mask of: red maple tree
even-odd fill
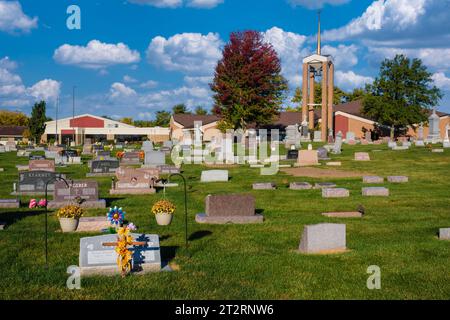
[[[223,58],[219,61],[215,71],[215,76],[211,88],[214,93],[215,104],[213,110],[215,114],[220,115],[225,122],[235,129],[240,128],[245,129],[247,125],[253,123],[258,126],[271,123],[280,110],[284,95],[287,89],[287,83],[281,74],[281,64],[276,52],[270,43],[265,42],[261,34],[256,31],[246,31],[242,32],[235,32],[230,35],[230,40],[223,50]]]

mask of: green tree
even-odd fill
[[[130,117],[125,117],[120,120],[120,122],[121,122],[128,125],[133,125],[134,122],[132,118]]]
[[[198,106],[195,110],[195,114],[198,115],[207,115],[208,113],[208,111],[202,107],[200,106]]]
[[[45,122],[47,121],[46,112],[46,104],[45,100],[35,104],[33,107],[30,120],[28,125],[30,133],[31,138],[33,139],[35,143],[39,143],[44,132],[46,127]]]
[[[152,127],[153,126],[153,122],[152,121],[144,120],[137,120],[133,122],[133,124],[135,127],[142,128]]]
[[[157,112],[156,113],[156,118],[154,122],[154,126],[164,127],[168,127],[170,123],[171,115],[169,112],[165,111],[159,111]]]
[[[355,88],[350,94],[349,92],[346,98],[345,97],[346,102],[350,102],[363,99],[367,93],[365,89],[363,88]]]
[[[385,59],[381,64],[379,76],[374,80],[373,84],[365,86],[368,93],[363,100],[363,113],[372,118],[379,123],[391,127],[391,138],[396,130],[426,121],[428,116],[427,110],[437,105],[442,96],[441,92],[433,83],[432,75],[422,63],[421,59],[415,59],[411,60],[403,55],[397,55],[393,60]]]
[[[27,126],[29,121],[28,117],[23,113],[21,112],[16,112],[4,110],[0,110],[0,125],[3,126]]]
[[[173,114],[188,114],[190,113],[185,105],[186,104],[177,104],[172,108]]]

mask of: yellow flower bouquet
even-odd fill
[[[57,212],[57,217],[60,218],[78,219],[83,216],[84,212],[84,211],[81,207],[74,205],[69,205],[59,209]]]
[[[172,214],[175,212],[176,208],[176,206],[171,202],[167,200],[160,200],[154,204],[152,208],[152,212],[154,215],[163,214]]]

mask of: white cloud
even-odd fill
[[[180,71],[185,73],[204,74],[212,74],[218,60],[222,57],[221,48],[223,43],[218,34],[209,32],[206,36],[198,33],[184,33],[182,34],[177,34],[167,39],[160,36],[153,38],[147,49],[147,58],[150,63],[157,66],[161,66],[167,70],[174,71]]]
[[[134,78],[128,75],[126,75],[123,77],[123,81],[126,83],[135,83],[139,81]]]
[[[155,110],[169,110],[173,106],[180,103],[184,103],[189,109],[199,105],[203,105],[208,106],[212,105],[211,91],[207,88],[203,87],[190,87],[184,86],[171,90],[163,90],[143,95],[139,97],[138,104],[139,106]]]
[[[140,112],[138,115],[138,119],[141,120],[151,120],[152,116],[152,113],[150,112]]]
[[[213,82],[213,77],[211,76],[200,76],[196,77],[186,76],[184,77],[184,81],[187,85],[191,86],[204,85],[208,85]]]
[[[10,33],[22,32],[26,33],[37,27],[38,19],[37,17],[32,18],[28,16],[23,12],[22,7],[19,1],[4,1],[0,0],[0,31],[4,31]]]
[[[53,102],[57,100],[55,99],[59,96],[61,87],[61,83],[57,81],[50,79],[45,79],[38,82],[34,85],[28,89],[29,95],[30,95],[38,100],[44,100],[48,102],[52,101]]]
[[[110,98],[115,99],[121,99],[125,98],[128,99],[128,98],[136,96],[137,94],[135,90],[129,87],[128,87],[122,83],[116,82],[111,85],[110,92]]]
[[[224,0],[189,0],[187,4],[187,6],[191,7],[200,8],[204,8],[208,9],[213,8],[224,2]]]
[[[0,59],[0,68],[6,69],[9,70],[13,70],[17,68],[17,64],[16,62],[11,60],[8,56],[4,57],[5,58]]]
[[[334,5],[340,5],[345,4],[351,1],[352,0],[289,0],[290,3],[295,6],[301,6],[305,7],[309,9],[319,9],[323,7],[323,6],[327,4]]]
[[[337,86],[344,90],[352,90],[355,88],[360,88],[365,86],[365,84],[372,83],[374,79],[371,77],[364,76],[356,74],[352,71],[345,72],[338,70],[335,74],[335,81]]]
[[[432,78],[434,81],[436,86],[441,89],[443,90],[450,91],[450,78],[446,77],[445,73],[441,72],[437,73],[435,73],[432,77]]]
[[[358,47],[355,45],[351,45],[347,46],[341,44],[336,47],[334,47],[327,45],[322,48],[322,53],[332,55],[333,59],[336,68],[341,69],[346,69],[354,66],[358,64],[358,59],[357,55]]]
[[[450,57],[450,48],[417,48],[413,49],[403,48],[379,47],[368,47],[369,55],[369,59],[379,62],[385,58],[389,58],[392,59],[397,54],[403,54],[410,58],[418,58],[422,60],[425,65],[434,69],[442,71],[450,70],[450,59],[447,57]]]
[[[300,84],[301,78],[302,59],[308,55],[308,50],[304,47],[307,37],[303,35],[285,31],[277,27],[274,27],[263,33],[264,40],[272,44],[281,61],[282,67],[282,72],[286,79],[296,86]]]
[[[158,86],[158,82],[153,80],[149,80],[145,82],[141,84],[140,83],[140,88],[148,89],[152,89]]]
[[[185,5],[189,7],[209,9],[213,8],[224,2],[224,0],[127,0],[131,3],[152,6],[160,8],[172,8],[172,9],[181,7]]]
[[[12,69],[16,68],[17,63],[11,60],[7,57],[0,59],[0,107],[11,107],[20,108],[26,106],[31,106],[36,100],[45,100],[50,103],[54,102],[60,93],[61,83],[51,79],[44,79],[27,88],[19,75],[12,72]]]
[[[127,45],[123,43],[111,44],[103,43],[97,40],[92,40],[85,46],[76,46],[65,44],[56,49],[53,57],[56,62],[66,65],[72,65],[84,68],[93,69],[102,69],[110,66],[122,64],[130,64],[140,62],[140,55],[138,51],[131,50]]]

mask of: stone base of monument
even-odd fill
[[[80,275],[85,277],[96,276],[117,276],[121,274],[117,266],[106,266],[102,267],[80,267]],[[142,275],[150,273],[159,272],[161,271],[161,264],[147,264],[143,266],[138,268],[133,268],[131,273],[134,275]]]
[[[84,217],[80,218],[78,226],[76,232],[101,232],[105,229],[107,229],[112,226],[111,225],[109,221],[103,216],[99,217]]]
[[[197,214],[195,219],[197,223],[202,224],[243,224],[264,223],[264,217],[258,214],[251,216],[209,216],[205,214]]]
[[[444,149],[432,149],[432,153],[444,153]]]
[[[87,172],[86,177],[114,177],[115,175],[115,173],[113,172],[109,173],[88,173]]]
[[[20,201],[16,199],[0,199],[0,208],[19,208],[20,206]]]
[[[28,171],[29,169],[29,165],[16,165],[16,167],[18,170],[19,171]]]
[[[384,183],[384,179],[383,177],[375,176],[363,176],[363,183],[370,184],[377,184]]]
[[[110,195],[137,195],[150,194],[154,194],[156,193],[156,189],[154,188],[118,188],[116,189],[110,189],[110,192],[109,190]]]
[[[103,198],[99,200],[95,201],[86,201],[79,204],[80,207],[86,209],[101,209],[106,208],[106,202]],[[48,209],[58,209],[64,207],[68,205],[67,201],[60,202],[56,201],[49,201],[48,205]]]
[[[418,140],[420,141],[415,141],[415,146],[418,147],[425,147],[425,144],[423,140]]]
[[[342,162],[327,162],[326,165],[329,166],[342,166]]]
[[[327,213],[322,213],[322,215],[327,217],[334,218],[362,218],[363,214],[360,212],[331,212]]]
[[[272,183],[256,183],[252,185],[253,190],[275,190],[276,188],[276,184]]]

